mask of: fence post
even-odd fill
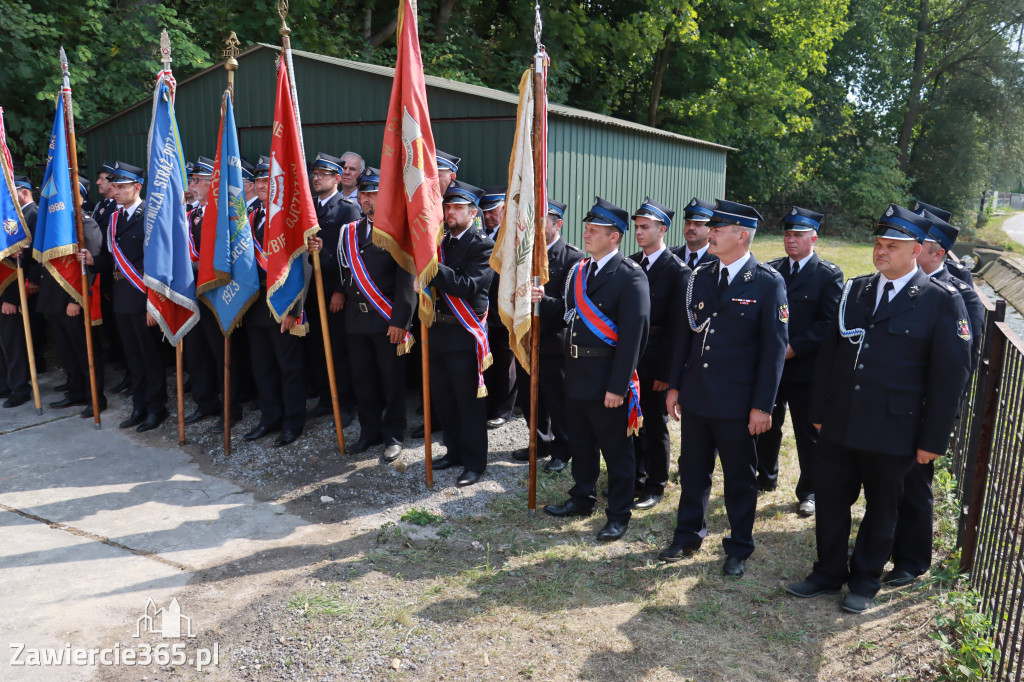
[[[965,484],[966,502],[961,504],[961,514],[958,532],[958,544],[961,548],[960,573],[969,573],[972,569],[977,545],[979,521],[988,476],[990,459],[994,437],[1000,379],[1003,369],[1006,340],[996,323],[1005,320],[1006,300],[996,300],[994,313],[987,320],[986,338],[987,354],[983,389],[980,393],[976,416],[979,420],[978,438],[972,443],[974,452],[969,453],[965,471],[967,480]]]

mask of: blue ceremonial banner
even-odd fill
[[[40,193],[33,245],[34,257],[41,263],[63,256],[76,254],[78,247],[74,216],[75,203],[71,188],[64,110],[64,98],[60,95],[57,100],[56,112],[50,141],[46,168]]]
[[[155,318],[171,345],[175,346],[199,320],[196,286],[189,251],[189,228],[186,210],[185,189],[187,184],[184,160],[174,110],[172,89],[162,71],[156,86],[149,140],[149,171],[147,176],[144,254],[145,270],[144,281],[147,287],[147,310]]]
[[[31,245],[31,236],[28,232],[26,223],[21,211],[14,183],[12,161],[7,147],[3,117],[3,109],[0,107],[0,169],[2,173],[0,180],[0,225],[4,228],[0,232],[0,259],[17,254],[21,248]]]
[[[230,92],[226,91],[223,98],[219,143],[209,199],[202,226],[197,291],[217,317],[223,333],[229,335],[250,305],[259,297],[259,283],[251,230],[248,223],[242,179],[238,141]]]

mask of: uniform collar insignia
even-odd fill
[[[918,296],[921,290],[919,286],[915,284],[908,287],[908,295],[910,298],[914,298]]]
[[[753,280],[754,278],[754,274],[753,270],[748,270],[744,273],[743,277],[743,281],[745,282],[749,282]]]

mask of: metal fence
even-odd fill
[[[979,292],[986,307],[986,322],[980,363],[969,384],[959,422],[952,441],[953,472],[957,479],[961,513],[957,542],[961,550],[961,571],[969,573],[971,587],[982,596],[982,610],[992,618],[994,638],[1001,654],[991,679],[1020,682],[1024,676],[1024,507],[1024,344],[1004,321],[1006,305],[1001,299],[993,305]]]

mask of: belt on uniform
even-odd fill
[[[367,304],[363,302],[359,302],[361,303],[358,303],[358,308],[361,313],[366,313],[370,312]]]
[[[569,354],[571,358],[592,357],[607,357],[613,355],[615,348],[611,346],[591,347],[579,346],[575,344],[569,344]]]
[[[648,336],[651,337],[658,336],[666,332],[666,326],[662,325],[652,326],[649,329]]]
[[[113,279],[116,281],[123,280],[127,279],[124,276],[120,271],[120,270],[115,267],[113,271]]]
[[[448,324],[461,324],[456,316],[442,313],[435,313],[435,321],[438,322]]]

